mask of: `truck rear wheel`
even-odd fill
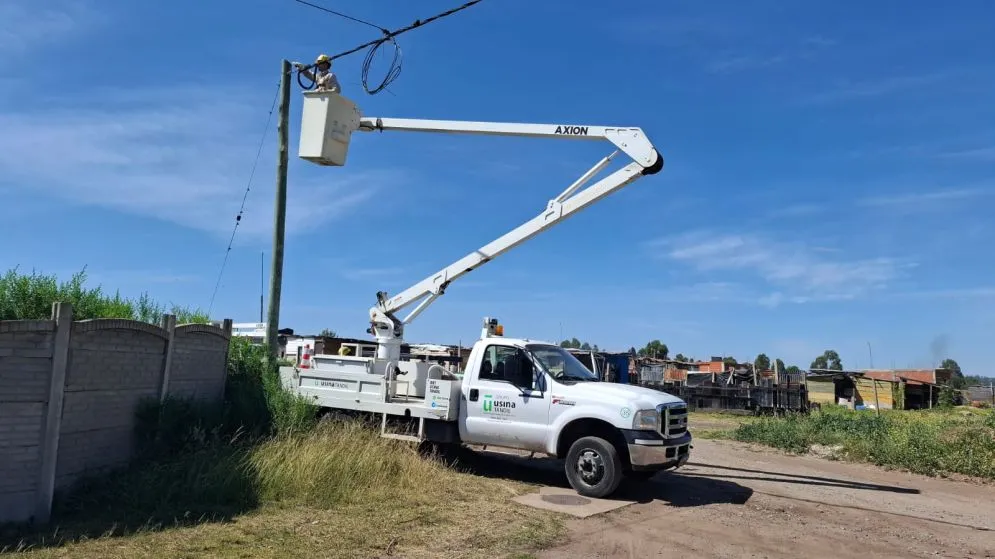
[[[565,459],[565,470],[570,486],[581,495],[593,498],[600,498],[610,495],[617,489],[622,479],[622,464],[617,450],[611,443],[599,437],[589,436],[578,439],[572,444]]]

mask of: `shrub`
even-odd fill
[[[938,407],[945,409],[949,409],[955,406],[957,402],[957,393],[953,386],[949,384],[945,384],[941,386],[938,396]]]
[[[146,292],[136,299],[122,298],[118,291],[111,295],[103,292],[101,286],[89,287],[85,286],[87,277],[85,269],[73,275],[69,281],[59,283],[55,275],[44,275],[33,271],[29,274],[20,273],[16,267],[0,276],[0,320],[50,319],[52,302],[65,302],[73,305],[75,320],[101,318],[123,318],[158,324],[163,314],[169,313],[176,315],[178,323],[205,323],[209,321],[208,316],[200,310],[175,305],[165,306],[153,301]]]
[[[975,413],[960,415],[941,410],[929,411],[885,411],[879,415],[872,411],[854,411],[836,406],[828,406],[807,416],[789,416],[783,419],[769,418],[740,426],[731,434],[734,439],[777,447],[792,452],[805,452],[814,444],[841,446],[844,457],[885,466],[904,468],[914,472],[932,475],[945,472],[964,474],[995,479],[995,410],[983,415]]]

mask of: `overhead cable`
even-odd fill
[[[366,48],[370,48],[362,67],[362,85],[367,93],[373,95],[383,90],[400,75],[402,59],[401,50],[395,40],[397,36],[435,21],[449,16],[466,9],[480,2],[482,0],[472,0],[423,20],[416,20],[411,24],[393,31],[388,30],[372,23],[301,0],[295,1],[350,20],[376,28],[382,32],[382,37],[362,44],[329,57],[330,61],[352,54]],[[368,80],[369,71],[374,54],[387,42],[394,47],[394,55],[390,66],[380,84],[371,89]],[[308,87],[301,83],[299,69],[298,82],[303,89],[310,89],[314,84]],[[314,64],[302,66],[301,70],[312,68]]]
[[[279,94],[280,87],[278,82],[276,91],[267,118],[266,123],[248,179],[246,187],[239,210],[235,218],[235,222],[219,273],[214,290],[211,297],[207,313],[210,315],[230,253],[232,248],[235,235],[242,218],[248,194],[251,188],[252,181],[261,155],[262,150]]]

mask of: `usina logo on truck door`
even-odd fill
[[[510,415],[516,407],[516,402],[504,398],[496,399],[491,395],[485,394],[482,399],[482,412],[490,414],[499,414]]]

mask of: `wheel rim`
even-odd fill
[[[585,449],[578,457],[575,467],[577,472],[584,483],[590,486],[594,486],[602,480],[605,474],[605,467],[604,460],[598,452],[590,449]]]

